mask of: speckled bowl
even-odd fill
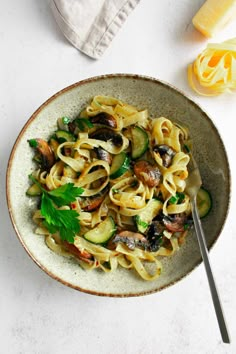
[[[34,168],[32,160],[32,152],[28,145],[27,140],[33,137],[41,137],[47,139],[56,126],[56,119],[61,116],[69,116],[73,118],[78,114],[83,106],[89,102],[94,95],[107,95],[114,96],[141,109],[147,108],[152,116],[164,116],[188,126],[193,140],[195,157],[199,165],[205,187],[211,191],[213,202],[212,212],[203,221],[203,226],[207,239],[207,244],[211,248],[221,232],[228,212],[230,196],[230,172],[226,152],[219,133],[211,120],[201,108],[182,93],[169,85],[152,78],[135,75],[116,74],[91,78],[77,83],[62,90],[46,101],[30,118],[20,133],[12,150],[9,161],[7,173],[7,197],[10,216],[18,238],[29,255],[47,274],[66,285],[78,290],[97,295],[125,297],[148,294],[165,288],[175,283],[191,272],[202,261],[194,231],[187,236],[187,241],[173,257],[163,259],[163,273],[157,280],[150,282],[142,281],[134,272],[123,269],[119,269],[111,275],[96,270],[92,271],[85,271],[80,268],[76,260],[65,258],[54,253],[45,245],[44,238],[34,233],[35,227],[32,221],[32,214],[36,204],[24,194],[29,184],[28,175]]]

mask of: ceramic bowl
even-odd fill
[[[85,271],[80,268],[76,260],[65,258],[54,253],[47,247],[42,236],[34,234],[35,227],[31,217],[36,205],[26,196],[25,192],[29,184],[28,176],[34,168],[32,160],[32,152],[26,140],[35,137],[47,139],[56,128],[56,121],[58,117],[67,116],[74,118],[91,99],[94,95],[107,95],[116,97],[141,109],[147,107],[152,117],[164,116],[189,127],[194,146],[194,155],[199,165],[204,185],[212,193],[213,205],[211,212],[203,221],[203,226],[207,239],[207,246],[211,248],[221,232],[228,212],[230,196],[230,172],[226,152],[220,135],[212,121],[204,111],[195,103],[178,90],[168,84],[155,79],[136,75],[116,74],[91,78],[74,84],[60,91],[46,101],[30,118],[21,131],[12,150],[9,161],[7,173],[7,197],[10,216],[17,235],[24,248],[37,265],[50,276],[66,285],[78,290],[97,295],[124,297],[142,295],[158,291],[174,284],[192,271],[201,261],[199,249],[194,230],[190,232],[185,243],[174,256],[162,259],[163,267],[163,273],[157,280],[150,282],[145,281],[137,277],[134,272],[123,269],[119,269],[113,273],[106,274],[97,270],[91,271]]]

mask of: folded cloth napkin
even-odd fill
[[[91,57],[98,59],[104,52],[133,9],[134,9],[140,0],[51,0],[52,9],[57,23],[65,36],[75,47]]]

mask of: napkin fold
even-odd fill
[[[141,0],[60,0],[51,0],[51,7],[57,23],[65,36],[76,48],[91,57],[96,59],[100,58],[127,18],[128,16],[140,1]]]

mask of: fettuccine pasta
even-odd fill
[[[32,175],[46,191],[54,191],[59,187],[71,183],[82,190],[82,194],[69,204],[58,208],[58,210],[75,210],[79,216],[80,230],[76,234],[72,243],[61,238],[59,232],[55,232],[47,226],[40,210],[36,211],[33,218],[37,225],[36,233],[44,235],[48,247],[53,251],[65,257],[75,257],[85,270],[99,268],[106,272],[113,272],[119,267],[135,270],[142,279],[153,280],[160,276],[162,270],[161,257],[171,256],[176,252],[186,236],[191,223],[191,215],[189,198],[185,191],[189,160],[188,145],[189,138],[187,129],[165,117],[151,118],[147,109],[140,110],[115,98],[107,96],[95,96],[75,119],[65,117],[58,119],[58,128],[47,142],[40,139],[40,149],[36,148],[36,157],[39,167]],[[28,194],[33,196],[32,187]]]
[[[236,89],[236,38],[231,39],[220,43],[209,43],[203,52],[199,54],[194,62],[188,66],[188,80],[192,89],[199,94],[205,96],[215,96],[227,92],[231,92]]]

